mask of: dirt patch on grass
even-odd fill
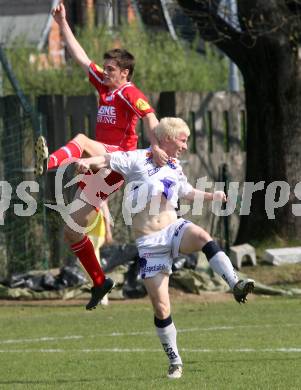
[[[301,263],[296,264],[284,265],[278,266],[274,266],[262,264],[255,267],[243,267],[242,272],[254,279],[260,282],[270,286],[288,285],[291,287],[301,287]]]
[[[203,292],[199,295],[186,293],[182,291],[172,288],[170,288],[170,296],[172,302],[183,302],[198,303],[221,302],[232,301],[233,297],[231,293],[211,292]],[[87,299],[78,299],[62,300],[54,299],[52,300],[46,299],[44,300],[0,300],[0,306],[16,306],[20,305],[25,306],[83,306],[87,303]],[[125,304],[132,304],[149,303],[148,297],[137,299],[113,299],[110,300],[110,304],[114,304],[118,303]],[[254,296],[250,296],[250,300],[255,298]]]

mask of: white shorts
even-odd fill
[[[142,279],[153,277],[160,272],[171,274],[173,259],[179,255],[179,248],[183,234],[187,227],[192,222],[180,218],[174,223],[169,225],[162,230],[152,234],[139,237],[136,241],[136,243],[139,254],[140,275]]]

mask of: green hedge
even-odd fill
[[[206,45],[206,55],[200,55],[194,47],[190,47],[186,44],[173,41],[167,33],[151,33],[143,31],[136,25],[126,25],[118,32],[113,33],[105,28],[86,29],[77,31],[77,37],[90,58],[101,65],[103,53],[108,49],[113,47],[117,42],[135,55],[137,63],[133,80],[143,91],[166,91],[170,90],[181,91],[213,91],[227,89],[228,69],[228,60],[215,51],[211,45]],[[32,48],[27,47],[19,39],[6,53],[17,77],[25,93],[34,95],[47,94],[54,94],[77,95],[91,93],[91,89],[87,77],[83,77],[83,73],[79,66],[70,59],[65,67],[58,69],[38,70],[38,65],[29,63],[29,55],[38,53]],[[4,94],[12,93],[11,87],[6,77],[4,77]]]

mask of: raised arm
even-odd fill
[[[51,11],[53,17],[60,27],[61,32],[69,53],[76,62],[82,67],[86,74],[90,73],[89,72],[89,66],[91,61],[84,50],[76,39],[66,19],[66,12],[64,4],[61,2],[57,7],[53,8],[52,13]]]
[[[158,141],[156,137],[154,132],[154,128],[156,127],[159,122],[155,114],[153,113],[149,113],[142,118],[146,130],[147,136],[150,142],[152,148],[154,161],[157,165],[162,166],[166,164],[168,160],[168,156],[165,151],[162,150],[159,146]]]

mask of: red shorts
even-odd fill
[[[90,172],[86,173],[87,179],[79,183],[79,187],[83,190],[86,200],[98,210],[101,200],[106,200],[110,194],[118,190],[122,186],[124,182],[124,178],[118,173],[112,170],[104,180],[103,186],[97,187],[99,184],[99,178],[97,181],[97,173],[91,174]],[[103,144],[107,153],[111,153],[117,151],[126,151],[120,147],[115,145]],[[95,187],[97,190],[95,194]],[[104,189],[103,187],[107,187]]]

